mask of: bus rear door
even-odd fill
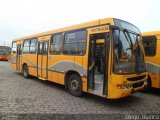
[[[16,61],[16,68],[19,72],[21,69],[21,60],[22,48],[22,44],[18,44],[17,47]]]
[[[38,78],[39,77],[42,79],[46,80],[48,77],[48,69],[47,71],[48,67],[47,69],[48,63],[48,41],[39,41],[38,46],[38,54],[37,58],[38,58],[37,60],[38,64],[37,62],[38,67],[37,65]]]

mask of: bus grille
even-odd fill
[[[132,84],[132,87],[135,88],[143,86],[144,82],[140,82]]]
[[[135,77],[127,78],[128,81],[135,81],[143,79],[147,76],[146,75],[142,75],[142,76]]]

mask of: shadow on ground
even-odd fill
[[[160,96],[160,89],[156,88],[152,88],[147,92],[144,93],[147,94],[151,94],[156,96]]]

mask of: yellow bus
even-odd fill
[[[4,60],[9,61],[11,57],[11,48],[7,46],[0,46],[0,60]]]
[[[143,39],[142,39],[145,51],[145,57],[147,65],[147,71],[149,72],[148,83],[146,90],[149,90],[151,87],[156,88],[160,88],[160,46],[159,48],[160,44],[160,31],[153,31],[151,32],[146,32],[142,33],[143,37]]]
[[[29,75],[36,76],[42,80],[47,80],[64,85],[66,90],[68,90],[72,95],[79,96],[84,92],[90,93],[96,95],[111,99],[115,99],[120,98],[127,96],[136,91],[142,89],[146,86],[147,82],[146,82],[148,75],[146,71],[146,65],[144,61],[144,50],[141,42],[139,42],[141,39],[141,34],[138,28],[130,23],[125,21],[113,18],[106,18],[93,21],[59,29],[32,35],[20,38],[13,40],[12,45],[12,52],[13,56],[11,62],[14,69],[22,72],[25,78],[29,78]]]

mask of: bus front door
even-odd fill
[[[48,41],[40,41],[38,44],[38,54],[37,58],[39,58],[37,60],[38,64],[37,62],[38,67],[37,65],[37,71],[38,77],[39,77],[45,80],[48,78],[48,74],[46,73],[48,73],[47,69],[48,63]]]
[[[107,95],[108,80],[107,67],[108,65],[106,61],[107,61],[107,59],[106,42],[107,34],[105,33],[99,33],[97,34],[91,34],[90,37],[90,47],[89,51],[88,70],[88,87],[93,94],[102,95]]]
[[[16,61],[16,68],[19,72],[21,69],[21,60],[22,48],[22,44],[18,44],[17,47]]]

